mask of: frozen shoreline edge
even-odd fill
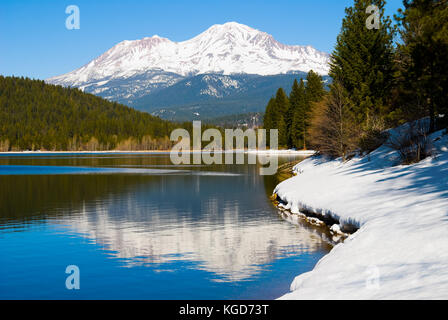
[[[289,217],[296,217],[305,221],[311,225],[320,227],[325,226],[332,235],[333,237],[334,244],[336,244],[348,237],[359,229],[356,225],[348,224],[342,226],[339,220],[334,218],[334,216],[330,215],[322,215],[321,213],[305,209],[300,207],[299,212],[291,212],[287,205],[278,195],[274,193],[271,199],[278,210],[280,210],[282,214],[285,214]]]

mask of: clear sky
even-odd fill
[[[121,41],[138,39],[156,34],[168,38],[173,41],[182,41],[192,38],[212,25],[235,21],[263,31],[273,35],[276,40],[286,44],[310,45],[322,51],[331,52],[340,29],[345,7],[352,4],[352,0],[199,0],[73,0],[66,1],[54,0],[0,0],[0,74],[23,76],[42,79],[68,72],[80,67]],[[80,30],[67,30],[64,22],[68,16],[65,12],[66,6],[74,4],[80,8]],[[402,0],[388,0],[386,15],[393,15],[402,4]]]

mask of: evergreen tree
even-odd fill
[[[292,122],[290,132],[290,138],[293,146],[298,149],[302,149],[304,146],[304,128],[306,109],[305,84],[302,78],[299,85],[295,80],[290,96],[290,109],[292,109]]]
[[[400,10],[396,18],[401,27],[400,32],[402,39],[402,43],[398,45],[398,55],[399,95],[397,103],[402,107],[396,112],[398,117],[402,116],[406,120],[411,120],[425,116],[430,116],[430,131],[435,129],[435,121],[439,114],[445,115],[443,120],[445,127],[448,123],[448,0],[403,0],[405,11]]]
[[[312,109],[314,104],[322,100],[326,92],[323,84],[322,77],[320,76],[311,69],[307,76],[307,81],[305,89],[305,103],[303,111],[303,148],[306,149],[307,147],[307,140],[308,132],[311,120]]]
[[[290,148],[294,147],[294,143],[293,124],[294,115],[299,106],[298,107],[299,96],[300,94],[299,85],[296,78],[293,83],[292,89],[289,98],[289,107],[287,111],[286,118],[285,118],[287,134],[287,144],[288,148]]]
[[[269,130],[277,128],[277,118],[276,120],[275,114],[276,102],[274,97],[272,97],[269,101],[267,105],[263,119],[263,128],[267,130],[266,137],[266,141],[267,145],[270,145],[270,135]]]
[[[285,118],[287,117],[289,106],[289,100],[285,92],[281,87],[277,91],[275,99],[275,105],[273,115],[276,120],[273,124],[275,125],[274,129],[279,129],[279,137],[278,135],[279,142],[279,146],[287,146],[288,139],[287,134],[288,136],[287,129],[287,121]]]
[[[306,90],[306,97],[307,101],[311,103],[314,102],[319,102],[323,98],[326,93],[323,82],[322,77],[320,76],[312,70],[308,73],[307,77]]]
[[[280,114],[278,120],[278,145],[283,147],[287,146],[288,140],[288,134],[286,121],[284,116]]]
[[[322,79],[317,73],[310,71],[307,77],[307,86],[301,78],[300,83],[296,80],[294,81],[289,99],[282,88],[278,88],[275,98],[271,98],[267,106],[264,118],[264,129],[279,129],[279,145],[290,148],[306,148],[307,134],[311,119],[311,109],[313,104],[321,100],[326,93]]]
[[[354,5],[346,9],[346,15],[343,20],[341,32],[338,37],[335,49],[331,56],[330,75],[333,79],[342,85],[352,103],[355,121],[368,128],[373,117],[382,116],[389,112],[387,105],[393,83],[393,38],[395,30],[391,25],[391,19],[384,16],[385,0],[354,0]],[[380,16],[379,29],[367,29],[366,22],[371,13],[366,13],[366,9],[371,5],[376,5],[379,9]]]
[[[264,112],[263,125],[264,129],[271,129],[275,128],[276,123],[274,115],[275,107],[275,99],[273,96],[269,101],[266,107],[265,114]]]

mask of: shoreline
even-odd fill
[[[340,223],[339,221],[329,216],[324,216],[316,212],[309,211],[301,207],[299,212],[294,213],[287,209],[287,205],[277,194],[273,192],[272,196],[269,198],[278,211],[280,216],[287,221],[295,224],[299,219],[307,223],[312,226],[325,228],[325,230],[331,237],[331,242],[333,246],[343,241],[351,234],[357,231],[357,228],[353,226],[348,230],[341,230]],[[297,172],[293,169],[301,163],[299,162],[291,162],[284,165],[279,168],[277,175],[283,175],[282,182],[291,178],[297,175]]]
[[[333,245],[335,245],[342,242],[352,234],[358,231],[358,227],[350,225],[350,227],[346,226],[343,229],[339,221],[330,216],[324,216],[316,212],[309,211],[302,208],[299,212],[291,212],[291,210],[287,208],[287,203],[284,203],[280,197],[276,194],[274,194],[271,199],[273,203],[276,207],[281,213],[282,217],[287,218],[286,220],[295,220],[300,219],[304,221],[313,226],[319,227],[323,227],[330,233],[332,237]]]
[[[301,210],[339,221],[341,230],[353,226],[359,229],[336,246],[316,264],[312,271],[297,276],[291,284],[290,291],[278,299],[448,299],[448,293],[448,224],[448,136],[439,131],[429,136],[433,143],[435,156],[411,165],[397,165],[397,153],[384,145],[365,157],[357,157],[345,162],[315,157],[306,159],[295,166],[294,171],[297,175],[280,183],[273,192],[280,201],[279,207],[289,214],[301,216]]]
[[[23,155],[28,154],[32,155],[47,154],[140,154],[152,154],[156,153],[163,154],[168,154],[173,150],[135,150],[131,151],[119,150],[110,150],[108,151],[16,151],[0,152],[0,155]],[[312,150],[242,150],[237,149],[229,151],[225,150],[214,151],[212,152],[219,153],[238,153],[259,154],[264,155],[262,154],[293,155],[299,155],[308,156],[312,155],[316,152]],[[209,153],[209,151],[200,151],[186,150],[182,152],[189,153]]]

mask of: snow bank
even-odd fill
[[[296,277],[291,286],[291,292],[279,299],[448,299],[448,136],[438,132],[431,136],[437,156],[409,166],[397,165],[398,157],[395,151],[383,146],[364,158],[358,157],[344,163],[339,160],[328,161],[318,157],[306,159],[295,167],[296,176],[279,184],[274,191],[292,213],[298,213],[302,208],[340,220],[341,227],[354,225],[360,229],[338,245],[315,266],[314,270]]]

